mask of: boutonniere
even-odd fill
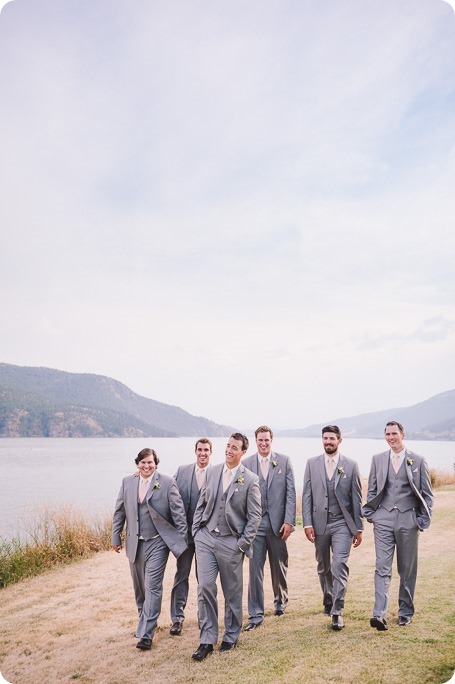
[[[271,461],[273,468],[277,467],[278,463],[276,460],[273,460]]]
[[[153,484],[153,489],[160,489],[161,487],[161,485],[159,481],[155,481],[154,486]]]
[[[338,467],[337,470],[340,475],[345,474],[345,471],[343,467]]]
[[[407,458],[406,463],[407,461],[407,465],[412,466],[414,462],[414,459],[410,458]]]
[[[245,484],[245,480],[243,476],[241,475],[239,475],[236,480],[235,483],[241,485]]]

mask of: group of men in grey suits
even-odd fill
[[[283,616],[288,603],[287,569],[288,557],[286,541],[295,528],[296,496],[293,470],[289,457],[272,451],[273,431],[262,425],[255,432],[258,453],[243,459],[249,446],[247,438],[239,432],[231,435],[226,446],[224,463],[210,467],[212,444],[208,438],[200,438],[195,446],[196,463],[180,466],[174,479],[157,473],[157,455],[152,449],[142,449],[136,460],[139,472],[123,479],[114,514],[112,545],[117,552],[122,548],[121,534],[126,521],[126,546],[139,615],[137,648],[144,650],[150,649],[161,607],[163,575],[170,550],[177,558],[177,568],[171,595],[171,636],[181,635],[189,587],[189,576],[194,557],[197,582],[200,645],[191,657],[200,662],[209,655],[218,641],[218,619],[217,580],[219,576],[225,602],[224,631],[219,651],[235,649],[242,627],[243,559],[249,557],[248,622],[245,631],[256,629],[264,620],[264,566],[268,555],[271,574],[275,616]],[[391,451],[374,456],[369,477],[367,501],[362,512],[360,475],[356,462],[340,454],[341,434],[338,426],[327,426],[322,430],[323,454],[308,460],[303,484],[302,516],[305,535],[314,545],[325,614],[331,616],[331,629],[340,630],[345,626],[342,617],[349,571],[348,564],[350,549],[362,544],[362,514],[373,524],[376,549],[375,603],[370,624],[378,630],[387,630],[388,593],[395,547],[400,578],[399,607],[399,625],[408,625],[414,612],[413,599],[417,568],[417,533],[429,526],[431,514],[432,496],[428,468],[423,458],[403,449],[404,429],[393,420],[386,425],[385,436]]]

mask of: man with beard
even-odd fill
[[[302,508],[303,524],[306,537],[310,542],[315,544],[315,553],[319,578],[323,594],[324,613],[331,616],[332,629],[336,631],[343,629],[344,623],[342,616],[349,572],[348,562],[351,546],[357,547],[361,544],[363,525],[361,507],[361,482],[357,463],[341,454],[338,449],[342,441],[340,429],[335,425],[329,425],[322,429],[323,454],[308,460],[306,467],[303,487]]]

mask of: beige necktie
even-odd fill
[[[149,481],[141,479],[139,487],[139,499],[140,503],[142,503],[147,493]]]
[[[267,478],[268,474],[269,463],[268,458],[261,458],[261,470],[264,480],[268,479]]]
[[[328,462],[327,468],[327,472],[329,480],[331,480],[333,476],[334,470],[334,461],[333,457],[329,457]]]
[[[392,462],[393,468],[396,474],[397,474],[400,466],[400,459],[399,454],[394,453],[392,458]]]
[[[223,480],[223,494],[227,490],[231,482],[232,475],[232,471],[230,469],[226,469],[224,473]]]
[[[200,490],[204,482],[204,471],[198,468],[196,472],[196,478],[199,491]]]

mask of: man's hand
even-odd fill
[[[287,523],[285,523],[281,526],[280,531],[282,540],[287,540],[290,535],[294,530],[293,526]]]
[[[308,540],[312,543],[314,543],[315,537],[314,529],[313,527],[309,527],[304,529],[305,534]]]
[[[355,549],[357,547],[361,544],[362,540],[362,532],[358,532],[353,538],[353,545]]]
[[[112,545],[112,549],[119,554],[122,549],[122,545]]]
[[[139,477],[140,473],[140,471],[138,470],[133,474],[135,478]]]

